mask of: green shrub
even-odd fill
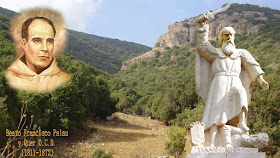
[[[158,42],[157,42],[154,47],[160,47],[160,43]]]
[[[121,97],[119,101],[116,105],[116,106],[117,111],[120,111],[121,112],[125,110],[125,109],[130,107],[130,104],[127,98],[128,97],[122,97],[122,99]]]
[[[91,127],[89,131],[91,133],[97,133],[97,128],[93,127]]]
[[[92,157],[93,158],[112,158],[112,153],[111,152],[107,153],[103,150],[101,149],[96,149],[93,154]]]
[[[232,19],[232,23],[238,23],[238,19],[234,19],[233,21]]]
[[[133,64],[129,66],[129,69],[135,70],[137,68],[137,64]]]
[[[176,157],[174,158],[179,158],[181,154],[185,151],[184,150],[186,139],[186,130],[178,126],[173,126],[169,128],[168,132],[168,136],[170,140],[171,141],[166,142],[165,147],[165,148],[168,152],[170,154],[174,156]]]
[[[253,25],[262,24],[266,23],[266,21],[264,20],[250,19],[249,18],[248,23],[252,23]]]
[[[191,40],[190,43],[191,47],[195,47],[197,45],[197,41],[195,40]]]
[[[142,115],[144,112],[144,110],[142,106],[140,105],[135,105],[134,107],[133,105],[133,109],[135,113],[135,114],[140,115]]]
[[[152,58],[151,58],[147,60],[147,63],[148,67],[152,68],[156,65],[157,61],[156,59]]]
[[[191,25],[185,22],[183,24],[184,27],[190,28]]]
[[[169,50],[172,49],[168,46],[164,46],[164,50]]]
[[[190,126],[193,122],[200,121],[202,120],[203,110],[204,112],[204,107],[205,107],[203,103],[201,101],[194,106],[197,106],[193,109],[185,108],[182,113],[180,113],[176,115],[176,119],[172,120],[171,122],[175,124],[177,124],[181,126],[184,126],[190,128]]]
[[[158,58],[159,58],[161,54],[159,50],[156,50],[155,53],[155,57]]]

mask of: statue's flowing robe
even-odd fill
[[[247,117],[248,103],[250,99],[249,89],[251,83],[257,79],[257,77],[263,73],[258,63],[247,50],[240,49],[236,49],[232,55],[228,56],[223,53],[221,49],[213,47],[208,40],[208,32],[209,26],[206,26],[205,30],[200,30],[198,37],[198,43],[196,57],[196,92],[202,99],[205,105],[202,122],[204,123],[205,131],[209,130],[213,125],[220,126],[227,124],[234,126],[236,126],[236,119],[238,122],[237,116],[244,110]],[[232,121],[235,124],[231,124]]]
[[[49,92],[54,90],[70,80],[70,75],[64,72],[59,68],[58,67],[55,58],[54,59],[49,67],[43,71],[39,74],[35,73],[35,72],[28,68],[26,64],[22,62],[21,57],[20,57],[10,66],[5,70],[5,76],[7,80],[10,87],[14,89],[19,90],[33,92]]]

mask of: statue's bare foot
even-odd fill
[[[248,130],[249,132],[249,127],[244,123],[246,122],[241,122],[243,123],[239,123],[238,126],[238,127],[243,129],[245,132],[245,134]]]
[[[210,146],[210,150],[215,150],[215,148],[216,148],[214,144],[211,144]]]
[[[232,152],[233,151],[233,147],[232,144],[227,144],[226,147],[226,151],[228,152]]]

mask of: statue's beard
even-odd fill
[[[222,49],[225,54],[229,56],[230,55],[232,55],[236,48],[234,43],[231,41],[225,41],[224,43],[223,41]]]

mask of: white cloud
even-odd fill
[[[101,5],[103,1],[104,0],[50,0],[0,0],[0,6],[17,12],[23,9],[40,6],[50,7],[59,11],[62,13],[65,19],[68,28],[80,31],[82,31],[86,29],[89,17],[95,14],[98,9]]]

